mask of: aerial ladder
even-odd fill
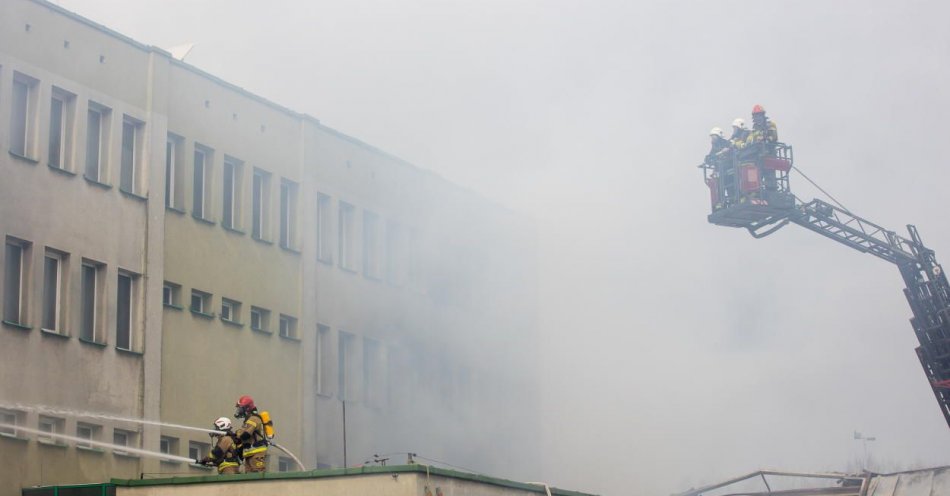
[[[817,199],[804,203],[792,193],[789,184],[789,173],[794,167],[792,146],[779,142],[753,144],[741,150],[728,149],[707,159],[700,167],[710,191],[712,212],[707,216],[710,223],[723,226],[745,228],[754,238],[762,238],[791,223],[798,225],[861,252],[870,254],[896,265],[905,283],[904,293],[913,314],[910,322],[919,343],[916,354],[946,421],[950,427],[950,285],[932,250],[924,245],[915,226],[907,225],[908,237],[902,236],[854,214],[840,204],[836,205]]]

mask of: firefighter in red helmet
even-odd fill
[[[239,397],[236,406],[235,418],[244,419],[243,426],[234,433],[240,441],[242,446],[245,466],[245,473],[266,472],[267,460],[268,441],[265,431],[264,423],[252,398],[247,395]]]
[[[747,139],[747,144],[752,144],[765,143],[767,148],[772,148],[772,145],[778,141],[777,127],[774,122],[767,118],[764,107],[758,104],[753,107],[752,112],[753,125],[752,130]]]

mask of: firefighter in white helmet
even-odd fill
[[[196,463],[203,465],[212,465],[216,467],[219,475],[238,474],[241,463],[241,453],[240,444],[232,429],[232,424],[230,419],[226,417],[220,417],[213,422],[215,432],[209,433],[213,440],[214,447],[208,455],[203,458],[196,460]]]
[[[746,125],[745,121],[741,118],[737,118],[732,122],[733,132],[730,138],[730,142],[734,148],[739,149],[744,148],[750,132]]]
[[[730,142],[724,138],[722,129],[718,127],[714,127],[710,131],[711,147],[710,151],[705,160],[707,164],[715,164],[716,158],[725,150],[729,148]]]

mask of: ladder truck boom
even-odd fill
[[[764,143],[746,150],[725,153],[701,165],[711,195],[712,211],[708,217],[709,222],[717,225],[746,228],[754,238],[766,237],[791,222],[858,251],[870,254],[896,265],[905,284],[904,293],[913,314],[910,322],[919,343],[916,353],[946,422],[950,427],[950,284],[933,251],[924,245],[915,226],[907,225],[909,237],[905,237],[858,216],[845,209],[818,199],[803,203],[793,195],[789,187],[789,171],[793,168],[791,147],[782,143]]]

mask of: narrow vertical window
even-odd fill
[[[124,191],[133,193],[137,191],[138,171],[140,160],[139,146],[141,130],[144,127],[142,123],[133,119],[128,116],[124,116],[122,124],[122,134],[120,172],[120,188]]]
[[[365,404],[372,407],[376,407],[381,406],[383,371],[381,364],[381,347],[378,341],[364,337],[363,342],[363,391]]]
[[[66,270],[66,255],[52,250],[47,250],[44,260],[44,280],[42,314],[42,328],[53,331],[62,332],[62,318],[64,314],[64,274]]]
[[[53,86],[51,100],[49,130],[48,157],[48,164],[52,167],[63,169],[71,169],[71,157],[75,95]]]
[[[165,175],[165,207],[175,207],[175,181],[176,177],[175,164],[176,143],[171,139],[167,139],[166,144]]]
[[[366,277],[374,279],[379,279],[381,274],[380,267],[380,254],[379,217],[374,213],[364,209],[363,216],[363,272]]]
[[[33,157],[33,138],[35,122],[34,110],[35,104],[33,100],[38,81],[34,79],[19,73],[15,73],[13,83],[10,122],[10,151],[14,154],[23,157]]]
[[[193,187],[193,204],[192,211],[194,216],[198,218],[205,218],[205,180],[206,174],[205,170],[206,166],[206,154],[204,150],[196,148],[194,154]]]
[[[280,245],[287,248],[294,248],[296,239],[295,225],[296,223],[297,183],[285,179],[281,181],[280,192]]]
[[[26,319],[24,314],[26,290],[25,286],[28,278],[26,276],[27,245],[22,243],[8,240],[5,245],[4,292],[3,320],[12,323],[24,324]]]
[[[289,240],[290,228],[289,224],[290,196],[290,186],[286,183],[282,181],[280,187],[280,245],[284,247],[289,246]]]
[[[333,351],[331,339],[331,332],[329,327],[324,325],[318,324],[317,328],[316,353],[317,364],[316,369],[316,383],[317,393],[323,395],[332,395],[332,363]]]
[[[132,275],[125,273],[118,274],[117,295],[116,334],[116,341],[115,346],[120,349],[127,350],[132,350],[133,340],[132,332],[133,326],[133,286],[134,280]]]
[[[331,201],[330,197],[321,193],[317,193],[317,234],[318,238],[317,243],[317,255],[319,260],[326,262],[332,262],[332,224]]]
[[[338,332],[337,377],[338,381],[337,388],[338,397],[342,400],[347,400],[347,386],[348,380],[347,376],[348,352],[350,338],[348,334],[343,332]]]
[[[340,201],[339,208],[339,248],[340,266],[346,269],[355,270],[356,246],[355,242],[356,228],[355,224],[356,220],[355,206]]]
[[[52,166],[62,168],[64,138],[64,111],[65,103],[63,99],[54,94],[51,100],[49,138],[48,163]]]
[[[223,199],[222,224],[227,227],[233,227],[234,197],[234,172],[235,165],[225,160],[224,164]]]
[[[394,221],[387,222],[386,237],[386,252],[385,257],[386,261],[385,268],[388,282],[397,286],[402,286],[407,282],[408,276],[408,237],[406,229],[400,224]]]
[[[85,176],[90,179],[96,181],[101,181],[103,169],[103,152],[106,148],[105,144],[107,136],[107,122],[109,114],[109,110],[90,101],[87,113],[86,138],[85,171]]]
[[[255,169],[253,178],[252,189],[252,234],[255,239],[267,239],[269,229],[268,222],[269,212],[268,207],[270,195],[269,194],[270,174],[259,169]]]
[[[100,274],[103,270],[102,266],[91,262],[84,261],[81,268],[80,315],[80,339],[90,342],[100,342],[101,340],[98,334],[98,312],[100,297]]]
[[[169,133],[166,140],[165,177],[165,206],[181,212],[184,208],[184,184],[185,176],[182,171],[185,163],[184,152],[184,139],[173,134]]]

